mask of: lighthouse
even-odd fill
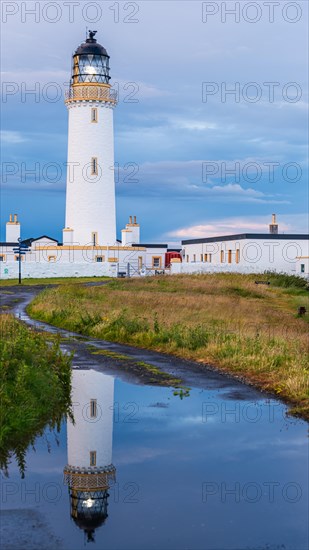
[[[113,402],[114,398],[114,381],[112,377],[91,369],[73,368],[72,377],[72,392],[71,396],[74,420],[68,417],[67,428],[67,445],[68,463],[64,469],[64,481],[69,488],[71,516],[77,526],[85,532],[88,541],[94,540],[95,530],[103,524],[108,516],[108,506],[109,488],[115,479],[115,468],[112,463]]]
[[[65,227],[63,231],[63,245],[74,245],[113,246],[116,242],[116,223],[114,169],[114,146],[113,111],[117,102],[117,93],[111,89],[110,76],[109,56],[106,50],[94,37],[97,31],[89,31],[89,36],[76,50],[73,55],[72,70],[70,85],[65,101],[69,113],[67,170]]]

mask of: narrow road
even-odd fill
[[[224,396],[228,399],[235,399],[256,401],[267,398],[266,394],[243,382],[217,371],[211,367],[165,354],[146,350],[127,345],[110,342],[80,335],[30,318],[26,311],[27,306],[45,286],[24,286],[2,287],[0,292],[2,313],[11,312],[19,319],[36,330],[46,333],[47,338],[50,335],[59,335],[61,350],[66,353],[73,353],[73,367],[98,369],[108,374],[116,375],[125,381],[133,382],[138,384],[167,385],[167,377],[173,377],[181,380],[181,384],[187,387],[197,387],[205,389],[213,389],[224,390]],[[156,367],[165,374],[165,379],[150,372],[140,362]],[[93,286],[107,283],[87,283]]]

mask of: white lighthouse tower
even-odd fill
[[[114,381],[112,377],[91,369],[73,369],[72,376],[72,400],[74,423],[69,417],[67,424],[67,441],[68,463],[64,469],[64,481],[69,487],[70,496],[71,516],[78,527],[85,532],[89,541],[94,540],[94,530],[104,523],[108,515],[107,511],[109,494],[108,490],[115,477],[115,468],[112,464],[113,401],[114,397]]]
[[[77,49],[73,55],[73,61],[71,83],[65,101],[69,114],[68,149],[68,160],[66,194],[66,207],[65,228],[63,232],[63,244],[113,246],[116,242],[115,184],[114,183],[114,155],[113,110],[117,102],[117,94],[111,87],[109,83],[109,56],[105,48],[98,43],[95,38],[96,31],[89,31],[89,37]]]

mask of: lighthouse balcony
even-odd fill
[[[109,487],[110,483],[115,481],[116,468],[112,464],[105,467],[93,468],[77,468],[66,466],[64,470],[64,482],[71,487],[84,487],[90,489],[94,489],[100,487]]]
[[[71,86],[69,90],[65,92],[65,104],[77,101],[97,101],[104,102],[115,105],[117,104],[117,91],[105,85],[92,84],[88,85],[82,84],[84,85]]]

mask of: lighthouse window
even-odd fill
[[[90,417],[92,418],[96,418],[97,416],[97,400],[95,399],[91,399],[90,402]]]
[[[236,263],[239,263],[240,259],[240,251],[238,248],[236,251]]]
[[[94,175],[98,175],[98,164],[97,159],[96,157],[92,157],[91,162],[91,174]]]
[[[221,263],[224,263],[224,250],[221,250],[221,254],[220,252],[221,258]]]
[[[232,263],[232,250],[228,250],[228,263]]]
[[[91,111],[91,122],[93,123],[97,123],[98,121],[98,112],[97,108],[92,108]]]
[[[305,273],[305,264],[301,264],[301,273]]]
[[[90,451],[90,466],[96,466],[96,451]]]

